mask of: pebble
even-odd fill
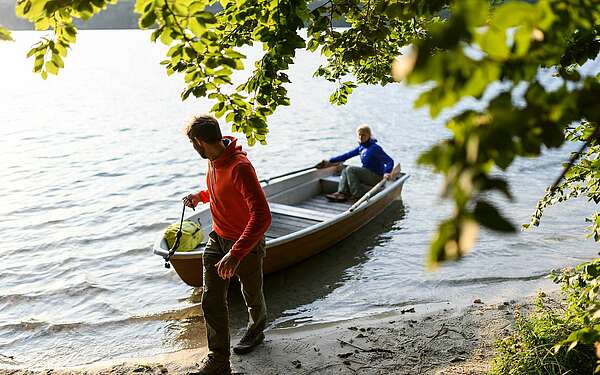
[[[472,302],[475,304],[483,304],[482,300],[478,298],[479,299],[476,299]]]
[[[291,361],[291,364],[294,365],[295,368],[301,368],[302,364],[301,365],[301,361],[297,360],[295,360]]]

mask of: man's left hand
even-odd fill
[[[240,261],[229,252],[215,265],[218,275],[223,279],[227,279],[232,277],[235,273]]]
[[[391,181],[391,174],[389,173],[384,173],[383,178],[384,179],[389,181],[390,179]]]

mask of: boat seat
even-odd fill
[[[318,221],[324,221],[335,218],[338,215],[331,213],[325,212],[303,208],[284,204],[269,202],[271,212],[288,216],[296,217]]]
[[[322,177],[321,180],[331,182],[339,183],[340,179],[340,176],[338,175],[329,175],[331,176]]]
[[[335,191],[337,191],[339,183],[340,177],[339,175],[331,175],[324,177],[320,178],[321,192],[321,193],[326,194],[331,193]]]

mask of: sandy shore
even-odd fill
[[[265,343],[246,356],[232,356],[233,373],[258,375],[297,374],[484,374],[489,370],[494,353],[494,341],[511,333],[516,308],[530,308],[534,299],[533,295],[518,301],[475,301],[469,306],[436,305],[402,309],[381,315],[330,324],[317,324],[295,328],[267,330]],[[0,370],[0,374],[22,375],[29,374],[70,374],[111,375],[135,373],[140,374],[184,374],[193,371],[206,353],[206,349],[196,349],[177,352],[150,358],[139,358],[126,361],[98,363],[81,367],[44,370],[30,370],[24,369]],[[558,290],[552,290],[549,295],[558,298]]]

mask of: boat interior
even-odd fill
[[[316,170],[279,180],[271,183],[262,184],[270,206],[272,217],[272,222],[265,236],[268,241],[293,233],[334,218],[338,215],[346,211],[353,205],[349,202],[331,202],[324,195],[337,191],[340,177],[340,167],[331,167]],[[188,219],[200,223],[205,233],[205,239],[207,239],[211,221],[209,208],[207,207]]]
[[[272,222],[270,227],[265,236],[269,240],[290,234],[327,220],[331,219],[349,209],[352,204],[348,202],[331,202],[324,195],[336,191],[339,181],[339,176],[335,175],[330,175],[314,179],[298,185],[286,193],[274,194],[268,198],[272,216]]]

